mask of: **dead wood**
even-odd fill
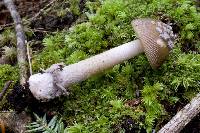
[[[14,4],[12,0],[4,0],[4,3],[5,5],[9,11],[14,21],[15,25],[16,34],[17,40],[17,58],[20,71],[20,84],[23,85],[25,84],[28,78],[28,67],[27,54],[27,50],[25,42],[25,35],[24,33],[22,24],[20,15],[19,14],[16,9]]]
[[[160,133],[178,133],[193,119],[200,111],[200,93],[196,95],[197,96],[193,98],[190,103],[189,103],[174,116],[162,129],[157,132]]]

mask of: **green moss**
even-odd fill
[[[11,81],[15,82],[13,84],[17,82],[18,80],[19,82],[19,78],[18,69],[19,68],[8,65],[0,65],[0,91],[1,93],[2,89],[7,81]],[[7,101],[5,97],[1,100],[0,105],[0,109],[1,111],[2,107],[7,105]]]
[[[4,86],[6,82],[10,80],[14,82],[18,81],[19,78],[18,69],[17,67],[13,67],[9,65],[0,65],[0,80],[1,78],[0,83],[0,92],[1,90]]]
[[[146,125],[147,132],[151,132],[156,119],[157,119],[162,115],[164,115],[164,109],[163,104],[162,106],[159,102],[159,100],[162,100],[158,98],[162,98],[162,90],[164,89],[162,84],[157,83],[152,86],[146,85],[145,85],[143,90],[142,91],[143,100],[146,111],[145,125]]]
[[[44,69],[48,68],[52,64],[60,62],[63,62],[65,57],[66,57],[66,54],[64,50],[65,49],[63,43],[64,45],[64,35],[59,33],[54,36],[47,36],[43,41],[43,45],[46,47],[42,50],[44,51],[38,55],[39,54],[35,54],[33,57],[32,61],[33,71],[37,71],[41,69],[41,68]]]
[[[91,56],[136,38],[130,23],[134,18],[149,17],[167,21],[175,23],[179,37],[174,49],[166,62],[157,70],[153,70],[150,66],[145,56],[141,55],[114,67],[103,74],[93,77],[79,84],[73,86],[69,88],[71,93],[66,99],[64,103],[64,112],[62,112],[62,117],[69,125],[69,132],[114,132],[117,126],[121,132],[125,132],[121,125],[126,117],[130,117],[138,125],[138,129],[145,128],[149,133],[155,127],[160,127],[155,121],[162,120],[168,115],[163,105],[163,101],[170,105],[174,105],[178,101],[192,98],[195,93],[199,92],[200,63],[200,55],[194,52],[184,53],[179,49],[188,42],[198,49],[200,40],[199,39],[200,30],[199,28],[200,16],[194,2],[186,0],[177,1],[171,0],[107,0],[103,1],[88,2],[86,15],[88,16],[88,21],[74,26],[66,33],[60,33],[54,36],[48,36],[44,41],[45,48],[43,52],[35,56],[33,60],[34,71],[38,71],[41,68],[46,68],[52,64],[63,61],[67,64],[74,63]],[[125,101],[136,99],[136,89],[142,92],[141,98],[143,103],[138,106],[134,107],[125,107]]]
[[[76,15],[80,15],[80,11],[79,4],[80,0],[68,0],[70,4],[70,9],[72,12],[73,13]]]
[[[15,33],[14,31],[10,29],[6,29],[5,31],[0,34],[0,47],[1,47],[5,46],[9,44],[10,45],[15,46],[16,42],[16,38]]]

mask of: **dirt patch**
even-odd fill
[[[48,102],[41,102],[34,98],[32,94],[28,88],[28,84],[25,88],[18,84],[15,84],[12,90],[7,96],[7,101],[9,102],[9,106],[5,107],[4,106],[4,110],[9,110],[10,108],[20,113],[23,111],[29,112],[29,115],[30,113],[33,117],[33,113],[35,113],[40,116],[42,117],[45,113],[47,116],[47,117],[51,117],[50,118],[55,115],[62,111],[62,106],[63,106],[62,102],[62,98],[57,98]]]
[[[49,1],[47,0],[14,0],[14,2],[19,13],[21,17],[27,17],[27,18],[31,17],[35,14],[46,5]],[[7,24],[12,23],[12,19],[9,12],[4,5],[3,2],[0,2],[0,25],[4,25]]]
[[[61,30],[65,28],[69,28],[74,21],[75,23],[75,21],[77,17],[70,12],[68,12],[63,16],[61,17],[53,15],[44,15],[42,16],[38,19],[33,21],[30,26],[32,27],[30,28],[36,29],[40,29],[42,32],[42,30],[47,31],[45,30],[50,31],[56,31],[57,29]]]

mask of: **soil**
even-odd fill
[[[48,0],[14,0],[14,2],[21,17],[27,17],[27,18],[31,17],[35,14],[46,5],[47,2],[48,4]],[[9,12],[4,5],[3,2],[0,2],[0,25],[4,25],[7,24],[12,23],[12,19]]]
[[[10,104],[9,108],[11,108],[12,108],[19,113],[23,112],[21,111],[26,111],[32,114],[33,116],[32,111],[40,116],[44,116],[45,112],[46,113],[48,117],[54,116],[56,113],[57,112],[62,112],[62,98],[58,98],[50,101],[51,102],[40,102],[36,99],[34,98],[32,94],[28,88],[28,84],[25,89],[24,87],[23,87],[17,83],[18,84],[15,84],[11,92],[7,95],[7,99]],[[5,107],[5,110],[8,109],[8,107]]]

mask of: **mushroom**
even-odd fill
[[[63,64],[55,64],[45,71],[45,73],[40,73],[30,76],[29,81],[29,88],[34,96],[39,100],[43,101],[47,101],[61,95],[66,95],[68,94],[65,88],[66,88],[75,83],[81,82],[90,77],[94,75],[112,67],[141,53],[145,52],[146,55],[149,61],[151,66],[155,69],[159,67],[163,62],[168,55],[170,51],[173,47],[173,43],[175,38],[175,36],[172,31],[172,27],[157,20],[143,18],[143,19],[132,20],[132,25],[139,39],[132,41],[111,49],[102,53],[81,61],[77,63],[66,66]]]

